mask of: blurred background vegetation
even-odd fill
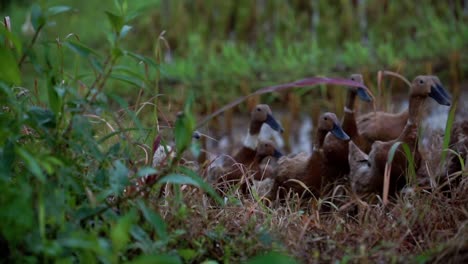
[[[270,84],[290,81],[304,77],[318,75],[345,76],[352,72],[363,72],[367,77],[369,87],[374,87],[376,70],[387,69],[402,72],[411,79],[417,74],[436,73],[443,79],[450,79],[452,86],[458,84],[468,70],[468,65],[462,62],[468,60],[468,7],[465,0],[438,1],[434,0],[412,1],[381,1],[351,0],[329,1],[299,0],[286,1],[280,0],[249,0],[229,1],[201,0],[136,0],[128,2],[128,10],[132,10],[132,29],[123,44],[128,48],[163,62],[160,73],[162,91],[167,97],[192,88],[207,103],[199,109],[204,112],[212,110],[240,95]],[[54,24],[47,27],[42,33],[51,37],[65,38],[70,32],[79,37],[80,41],[94,49],[103,50],[109,45],[107,31],[110,27],[102,13],[113,8],[113,1],[53,1],[46,1],[50,5],[67,5],[73,7],[73,12],[57,18]],[[30,0],[17,1],[2,1],[2,14],[11,16],[14,31],[28,34],[24,24],[30,11]],[[113,88],[132,99],[135,91],[127,86],[116,84]],[[184,95],[170,98],[176,103],[185,101]],[[70,62],[68,67],[77,67]],[[271,96],[264,100],[274,100]]]

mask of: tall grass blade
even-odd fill
[[[213,113],[204,118],[198,123],[197,128],[201,127],[205,124],[211,119],[220,114],[228,109],[233,107],[241,103],[247,99],[253,96],[274,92],[278,92],[283,91],[294,88],[303,87],[314,86],[323,84],[336,85],[359,87],[366,89],[369,94],[373,97],[371,91],[365,85],[358,82],[352,81],[348,79],[340,78],[314,77],[309,77],[311,78],[306,78],[296,81],[288,83],[265,87],[258,90],[248,95],[239,98],[224,106]]]
[[[456,111],[458,103],[459,102],[455,100],[455,101],[450,110],[449,113],[446,124],[444,134],[442,150],[443,149],[441,156],[441,162],[440,166],[444,166],[446,162],[447,148],[448,150],[451,138],[451,134],[453,125],[455,118]]]
[[[384,205],[388,205],[388,200],[390,185],[390,179],[391,175],[392,163],[394,159],[396,153],[401,150],[397,149],[401,146],[402,147],[408,162],[410,171],[410,175],[405,176],[408,180],[409,176],[411,177],[415,177],[416,173],[414,158],[411,150],[409,146],[405,143],[399,141],[394,143],[390,149],[387,156],[387,161],[385,167],[384,175],[383,196],[383,201]]]

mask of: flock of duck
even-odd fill
[[[366,89],[359,87],[349,87],[342,121],[333,113],[328,112],[321,115],[317,125],[312,152],[284,155],[278,150],[272,141],[259,139],[261,127],[266,125],[279,132],[283,131],[282,126],[275,119],[269,106],[264,104],[257,105],[252,111],[248,131],[240,148],[232,157],[221,166],[213,168],[209,171],[210,177],[222,192],[235,185],[245,192],[248,185],[266,186],[262,194],[271,197],[277,195],[283,196],[290,192],[319,197],[330,186],[339,181],[346,181],[355,193],[383,193],[388,154],[393,145],[398,142],[405,143],[411,151],[416,171],[421,161],[421,154],[418,149],[419,132],[418,127],[424,117],[424,103],[431,99],[444,106],[450,106],[452,98],[436,76],[416,76],[411,85],[409,96],[409,106],[407,110],[397,114],[378,111],[356,116],[354,111],[357,97],[365,102],[371,102],[373,98]],[[389,174],[389,194],[395,194],[406,185],[409,167],[408,159],[400,145],[395,153]],[[349,79],[362,83],[364,78],[359,74],[352,74]],[[263,162],[268,157],[273,157],[275,161]]]

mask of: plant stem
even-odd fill
[[[33,37],[33,38],[27,48],[24,52],[18,63],[18,67],[21,68],[22,65],[27,55],[27,54],[31,49],[35,43],[38,37],[40,32],[44,26],[44,24],[43,24],[39,26],[39,27],[36,31]]]

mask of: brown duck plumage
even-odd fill
[[[343,140],[350,140],[347,134],[343,131],[335,114],[331,113],[325,113],[320,118],[318,124],[318,129],[314,143],[314,148],[310,156],[299,154],[293,157],[284,157],[278,161],[278,165],[276,181],[278,186],[283,188],[287,191],[292,190],[295,192],[301,193],[305,190],[299,183],[290,180],[301,181],[306,187],[316,195],[319,195],[322,187],[324,185],[328,182],[330,168],[325,156],[322,148],[325,137],[329,131]]]
[[[365,142],[369,147],[372,143],[378,140],[383,141],[389,141],[395,139],[400,135],[404,128],[407,122],[409,114],[408,109],[399,113],[389,113],[381,111],[373,112],[360,116],[357,120],[357,126]]]
[[[359,192],[381,192],[383,188],[385,165],[387,161],[389,151],[394,144],[399,141],[407,144],[412,152],[417,171],[421,157],[418,148],[418,128],[422,113],[422,109],[427,98],[431,97],[436,100],[439,104],[446,105],[450,105],[450,97],[441,85],[436,80],[433,76],[418,76],[413,81],[410,93],[409,106],[409,117],[403,130],[397,138],[387,142],[379,141],[375,141],[368,156],[351,143],[349,147],[350,177],[351,183],[354,191]],[[408,169],[407,159],[400,146],[395,154],[392,166],[390,178],[390,193],[394,193],[405,185],[406,181],[405,175]]]
[[[405,127],[410,114],[408,109],[407,109],[399,113],[390,113],[381,111],[373,112],[358,117],[357,122],[357,126],[363,139],[365,140],[367,145],[370,146],[377,140],[382,141],[388,141],[393,140],[399,137]],[[430,78],[441,87],[441,82],[437,76],[431,76]],[[444,90],[444,96],[448,97],[448,93]]]
[[[330,167],[336,171],[333,173],[337,178],[349,173],[348,152],[348,141],[344,141],[337,138],[330,133],[328,133],[323,144],[323,149],[327,162],[334,165]],[[342,127],[344,131],[358,147],[367,153],[370,151],[370,144],[361,135],[357,127],[354,111],[355,101],[358,94],[358,90],[363,88],[349,87],[347,94],[347,101],[346,101],[344,117],[342,123]],[[354,74],[350,76],[351,80],[363,83],[363,78],[361,74]],[[370,102],[372,99],[369,95],[365,97],[359,96],[362,100]],[[365,93],[365,91],[360,91]]]
[[[262,168],[261,164],[263,160],[267,157],[272,156],[270,157],[280,158],[282,155],[276,148],[272,142],[268,140],[259,141],[256,149],[254,158],[249,161],[245,163],[240,162],[232,165],[221,168],[217,173],[217,181],[222,190],[227,184],[227,186],[239,183],[246,176],[253,176],[253,179],[258,180],[274,176],[269,169]],[[242,187],[245,189],[246,185]]]

